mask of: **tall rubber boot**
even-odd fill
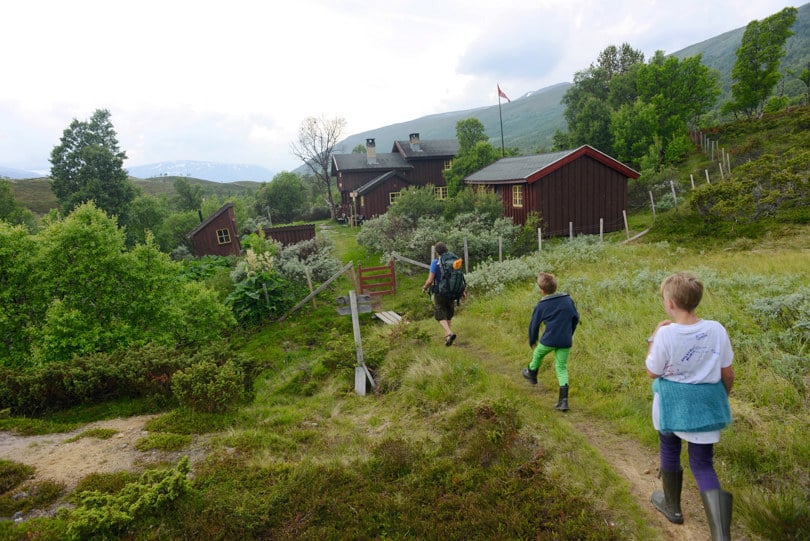
[[[527,367],[523,369],[522,373],[523,377],[527,379],[531,383],[535,385],[538,383],[537,377],[538,369],[533,370]]]
[[[712,541],[731,541],[730,532],[730,528],[732,512],[733,498],[732,494],[721,489],[714,489],[700,493],[710,528]]]
[[[651,502],[670,522],[681,525],[684,521],[680,505],[681,497],[683,474],[683,470],[677,471],[669,471],[661,469],[660,474],[663,485],[663,491],[654,491],[651,497]]]
[[[556,410],[563,411],[569,411],[568,398],[568,393],[569,387],[567,384],[559,387],[559,398],[557,404],[554,406]]]

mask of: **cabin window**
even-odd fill
[[[446,171],[450,170],[452,167],[453,160],[445,160],[443,166],[443,170]]]
[[[512,203],[513,207],[523,207],[524,203],[524,198],[523,185],[512,185]]]
[[[218,244],[226,244],[231,243],[231,238],[230,233],[228,229],[219,229],[215,232],[217,233],[217,238]]]
[[[395,192],[389,192],[389,205],[394,203],[401,193],[402,192],[399,191]]]
[[[444,200],[446,199],[448,194],[446,186],[443,186],[439,187],[434,187],[434,197],[438,200]]]

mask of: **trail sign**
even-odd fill
[[[376,388],[376,384],[364,361],[358,314],[362,312],[367,313],[372,311],[371,300],[371,295],[357,295],[354,290],[349,290],[349,297],[338,297],[338,313],[342,315],[351,314],[356,351],[357,365],[355,368],[355,390],[359,395],[364,396],[367,391],[367,382],[371,384],[372,389]]]

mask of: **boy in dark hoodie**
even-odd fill
[[[533,384],[537,384],[537,374],[543,359],[550,352],[554,351],[556,373],[559,385],[559,398],[555,408],[560,411],[569,411],[568,398],[569,379],[567,368],[567,362],[575,330],[579,322],[579,316],[574,303],[569,295],[557,292],[557,280],[552,274],[541,272],[538,276],[537,283],[543,296],[534,308],[529,328],[529,345],[534,348],[533,357],[528,367],[523,369],[522,375]],[[543,335],[538,341],[540,325],[545,324]]]

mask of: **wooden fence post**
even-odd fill
[[[626,239],[629,240],[629,225],[628,223],[626,210],[622,210],[626,234]]]
[[[671,188],[672,193],[674,202],[674,206],[677,207],[677,197],[675,188],[674,181],[671,180],[670,182]]]
[[[538,251],[542,251],[542,232],[540,227],[538,227]]]
[[[465,273],[469,273],[469,261],[468,244],[468,240],[466,236],[464,238],[464,257]]]
[[[651,203],[651,207],[653,219],[653,225],[655,222],[656,216],[656,212],[654,200],[652,191],[649,191],[650,199]]]

